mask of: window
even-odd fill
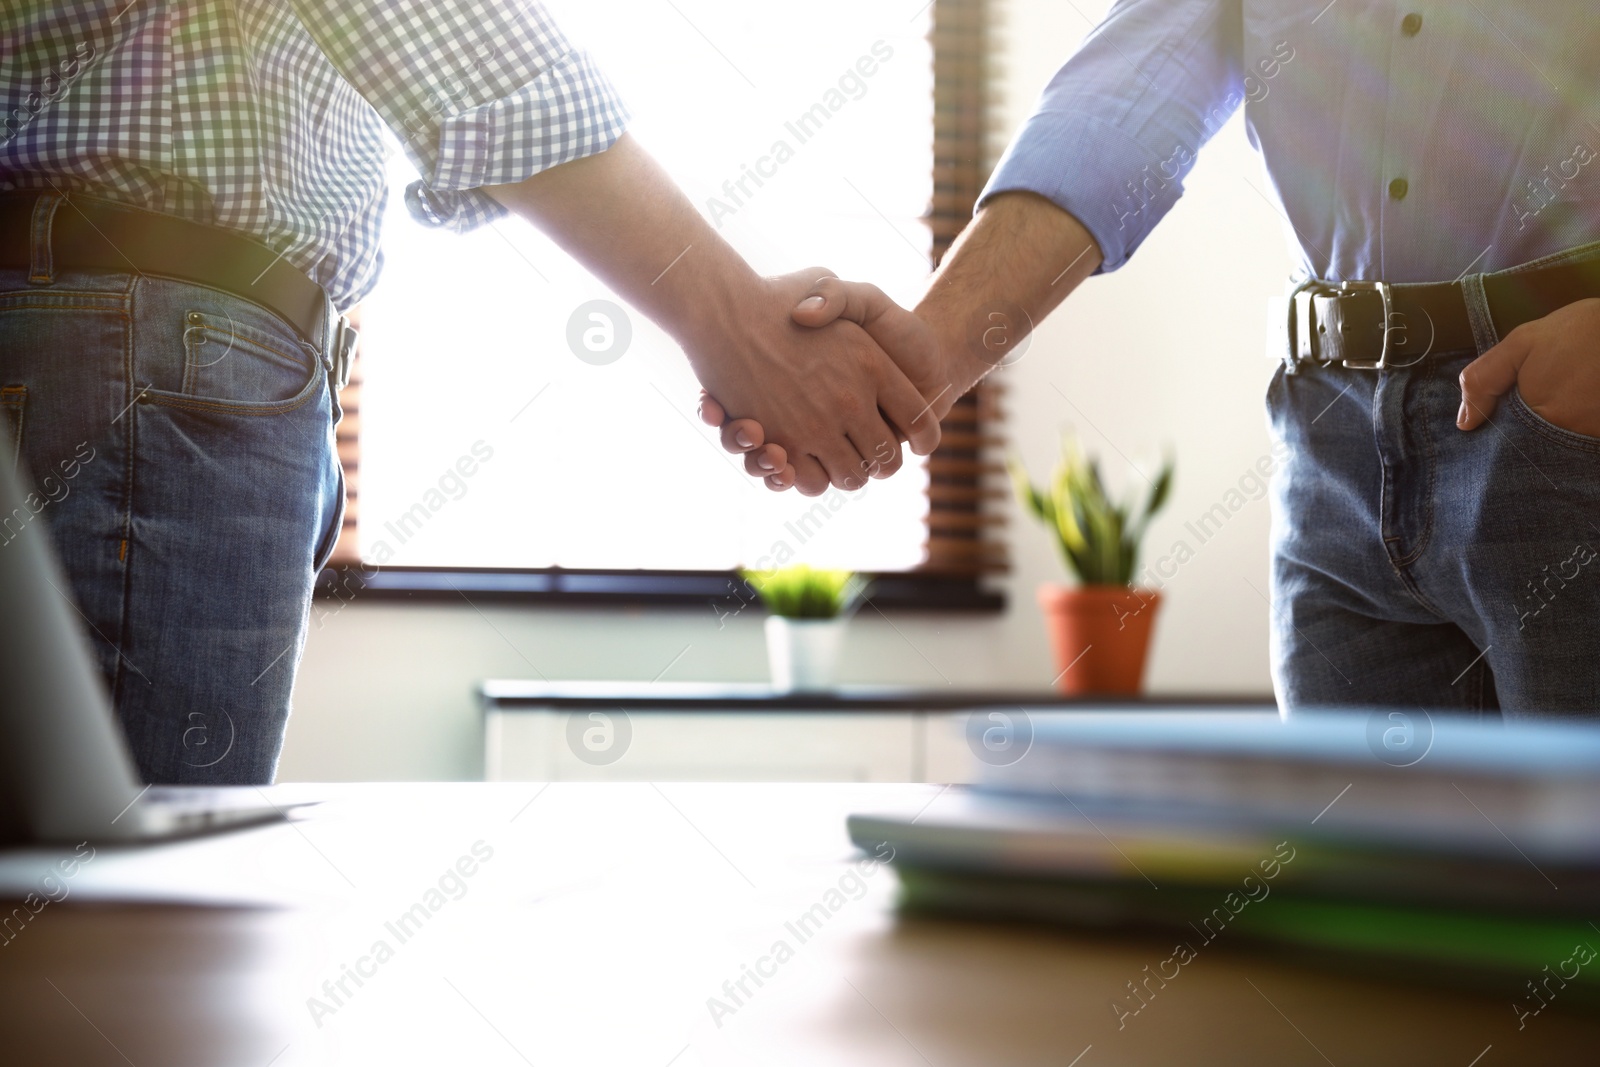
[[[673,342],[643,316],[625,310],[625,323],[579,315],[575,329],[632,333],[623,356],[605,365],[579,358],[567,340],[573,314],[594,299],[626,305],[529,225],[513,218],[464,236],[425,230],[407,217],[400,195],[416,173],[398,153],[393,164],[384,279],[363,307],[359,551],[392,567],[713,570],[796,561],[877,571],[906,570],[923,561],[929,476],[917,464],[856,494],[773,494],[748,477],[693,415],[698,386]],[[821,0],[801,6],[731,0],[609,0],[605,3],[555,5],[571,35],[597,55],[634,113],[633,134],[657,157],[729,242],[762,272],[779,273],[813,264],[875,282],[903,303],[914,299],[926,274],[932,238],[923,216],[933,198],[933,80],[928,11],[906,1]]]

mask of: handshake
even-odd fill
[[[745,469],[773,489],[818,496],[831,485],[849,491],[899,470],[902,441],[921,456],[939,444],[941,422],[959,398],[1012,351],[1028,330],[1102,263],[1099,247],[1074,217],[1042,196],[1017,190],[990,197],[947,253],[914,312],[901,308],[872,285],[842,281],[821,268],[763,279],[716,233],[648,154],[625,133],[611,149],[542,171],[517,184],[485,187],[484,193],[541,228],[679,343],[704,389],[701,418],[722,430],[723,447],[745,457]]]
[[[704,387],[699,414],[706,423],[720,428],[722,445],[730,453],[744,455],[745,471],[777,492],[794,487],[806,496],[817,496],[832,486],[846,490],[860,489],[868,478],[887,478],[903,465],[902,442],[918,455],[929,455],[940,442],[940,423],[954,405],[1000,358],[984,359],[985,348],[941,328],[936,316],[923,308],[918,315],[897,305],[874,285],[842,281],[821,268],[764,280],[773,309],[741,329],[737,352],[688,345],[689,358]]]

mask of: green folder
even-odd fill
[[[1279,890],[1259,900],[1228,901],[1228,888],[1164,885],[1157,890],[1145,881],[1110,881],[983,875],[900,865],[901,907],[904,912],[1055,923],[1084,928],[1166,931],[1197,955],[1211,945],[1271,945],[1292,947],[1322,963],[1384,977],[1420,975],[1431,983],[1459,985],[1506,995],[1533,1011],[1550,999],[1600,1005],[1600,925],[1572,916],[1514,914],[1309,896]]]

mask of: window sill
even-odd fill
[[[589,606],[701,607],[725,602],[731,612],[756,601],[755,593],[732,571],[572,570],[561,569],[521,570],[484,568],[356,567],[328,567],[318,577],[313,596],[319,599],[430,603],[461,600]],[[1006,610],[1006,596],[982,587],[975,579],[898,573],[877,576],[870,604],[884,610],[997,614]]]

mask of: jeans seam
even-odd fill
[[[1415,548],[1405,556],[1394,562],[1398,566],[1409,566],[1422,556],[1430,545],[1435,524],[1436,502],[1435,495],[1437,480],[1438,455],[1437,443],[1428,420],[1424,418],[1418,421],[1424,440],[1424,454],[1427,467],[1425,490],[1423,496],[1425,504],[1425,518]]]
[[[1384,410],[1386,380],[1380,379],[1373,391],[1372,411],[1374,452],[1379,462],[1380,472],[1379,494],[1377,502],[1377,519],[1384,557],[1399,576],[1405,580],[1401,565],[1391,546],[1403,542],[1403,538],[1397,533],[1391,537],[1389,521],[1395,517],[1394,501],[1399,497],[1390,466],[1386,459],[1384,440],[1387,421]]]
[[[1500,710],[1497,698],[1491,705],[1490,697],[1491,683],[1493,675],[1492,667],[1486,654],[1475,670],[1476,691],[1475,695],[1477,708],[1480,718],[1491,712],[1496,712]]]
[[[123,691],[130,684],[121,651],[129,630],[132,595],[132,552],[118,551],[122,582],[117,614],[118,624],[114,647],[118,654],[115,658],[112,690],[114,706],[120,707],[124,704]],[[128,417],[123,428],[124,467],[120,544],[132,545],[132,513],[134,500],[137,438],[135,417]],[[137,396],[136,370],[134,349],[132,304],[135,283],[138,276],[129,274],[124,291],[122,310],[125,384],[129,395]]]
[[[1592,454],[1600,453],[1600,441],[1565,429],[1548,422],[1537,415],[1514,388],[1507,398],[1507,405],[1514,418],[1539,436],[1559,446]]]
[[[328,529],[314,550],[314,572],[318,572],[326,566],[342,534],[348,499],[348,489],[343,464],[337,458],[337,443],[334,447],[334,465],[337,472],[337,493]]]
[[[1451,621],[1449,615],[1443,611],[1422,591],[1409,572],[1410,564],[1399,564],[1392,556],[1388,556],[1391,567],[1407,592],[1418,604],[1441,621]]]
[[[1382,472],[1378,505],[1380,536],[1383,542],[1383,556],[1403,588],[1420,606],[1440,620],[1446,620],[1448,616],[1424,594],[1409,572],[1410,565],[1418,558],[1431,540],[1433,524],[1432,492],[1434,467],[1430,437],[1428,497],[1428,508],[1417,548],[1398,558],[1391,546],[1404,541],[1400,535],[1389,536],[1387,519],[1394,515],[1395,509],[1391,501],[1400,497],[1391,477],[1391,467],[1384,459],[1383,435],[1386,422],[1384,404],[1388,390],[1396,384],[1396,378],[1389,376],[1381,378],[1373,396],[1374,444]]]
[[[42,310],[47,311],[70,310],[85,310],[123,314],[127,314],[124,309],[103,304],[69,304],[20,302],[0,304],[0,313],[18,310]]]
[[[254,401],[229,401],[221,398],[195,397],[166,390],[145,389],[142,394],[146,403],[179,410],[195,411],[243,417],[263,417],[287,414],[298,410],[314,399],[328,385],[327,370],[318,364],[307,365],[295,360],[309,375],[297,394],[285,400],[268,402]],[[186,340],[185,345],[186,354],[184,380],[189,380],[188,344]]]
[[[199,366],[195,345],[190,336],[193,327],[185,330],[182,336],[183,354],[183,364],[179,390],[183,395],[195,395],[199,388],[198,378]]]
[[[308,389],[295,399],[256,409],[241,409],[230,404],[154,394],[147,391],[146,402],[154,405],[184,410],[252,417],[276,416],[290,413],[304,406],[316,395],[317,389]]]
[[[304,354],[296,354],[285,351],[256,337],[226,329],[213,325],[203,323],[198,326],[206,335],[229,338],[231,342],[238,342],[244,345],[253,345],[296,364],[311,371],[322,360],[306,358]]]
[[[195,395],[200,386],[201,372],[207,366],[196,359],[200,346],[206,343],[207,337],[224,337],[229,339],[229,351],[236,349],[242,355],[251,355],[251,348],[294,365],[314,377],[319,364],[304,357],[286,352],[255,337],[203,323],[186,327],[182,334],[183,366],[179,392],[182,396],[193,397],[197,402],[221,404],[240,403],[222,398]],[[294,410],[296,406],[280,409],[262,408],[258,414],[280,414]],[[150,399],[157,404],[162,402],[158,394],[166,394],[166,390],[152,392]],[[302,392],[289,400],[276,402],[283,405],[304,397],[304,386]],[[190,321],[203,317],[200,312],[190,311],[188,315]],[[198,343],[191,336],[198,331],[200,335]],[[254,358],[265,361],[265,356],[255,353]]]
[[[25,384],[4,386],[0,391],[0,412],[5,412],[12,422],[10,429],[14,461],[20,470],[24,435],[24,422],[26,414],[27,388]]]

